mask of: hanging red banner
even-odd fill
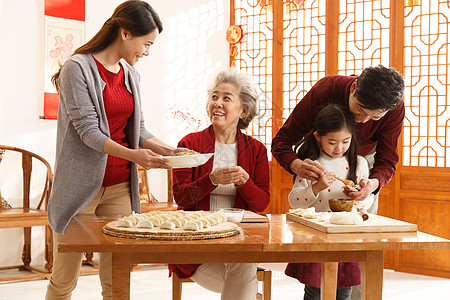
[[[60,67],[73,53],[73,51],[85,42],[85,0],[45,0],[45,8],[44,12],[45,16],[45,71],[44,104],[43,111],[44,115],[40,118],[49,119],[57,119],[57,114],[59,102],[59,96],[50,81],[51,77]]]

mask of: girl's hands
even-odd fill
[[[312,187],[314,194],[316,195],[321,191],[325,189],[331,185],[336,179],[334,176],[335,174],[331,172],[327,173],[325,173],[319,177],[319,178],[316,183],[313,184]]]
[[[238,166],[234,166],[228,167],[219,168],[211,172],[209,175],[211,181],[214,185],[223,184],[221,185],[230,184],[234,184],[238,186],[241,186],[245,184],[249,178],[248,174],[242,167]]]

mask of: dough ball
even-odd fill
[[[363,220],[361,216],[359,214],[351,212],[336,212],[338,213],[333,213],[333,214],[330,219],[330,223],[332,224],[343,225],[359,225],[363,224]]]

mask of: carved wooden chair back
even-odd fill
[[[0,151],[5,151],[4,156],[9,152],[19,153],[21,157],[22,189],[22,201],[21,206],[3,207],[0,208],[0,228],[5,228],[22,227],[24,232],[24,242],[22,256],[23,265],[16,266],[0,267],[0,269],[5,269],[18,268],[21,270],[28,270],[46,274],[51,273],[52,263],[52,233],[48,222],[46,209],[52,186],[53,178],[53,174],[50,164],[42,157],[32,152],[15,147],[0,145]],[[31,226],[46,226],[45,233],[45,257],[46,261],[45,270],[41,270],[30,265],[31,261]],[[31,195],[33,163],[37,163],[42,164],[45,171],[45,177],[37,205],[33,205],[30,199]],[[43,274],[35,276],[25,275],[12,278],[2,278],[0,281],[19,279],[34,277],[42,277]]]

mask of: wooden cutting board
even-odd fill
[[[320,222],[316,219],[307,219],[291,213],[287,213],[286,216],[287,219],[304,225],[315,229],[325,233],[358,233],[381,232],[413,232],[417,231],[417,225],[373,214],[369,214],[369,219],[361,225],[340,225],[332,224],[328,221]]]
[[[270,221],[268,219],[265,215],[261,215],[253,212],[251,211],[246,210],[244,214],[244,217],[241,223],[255,223],[266,222]]]

